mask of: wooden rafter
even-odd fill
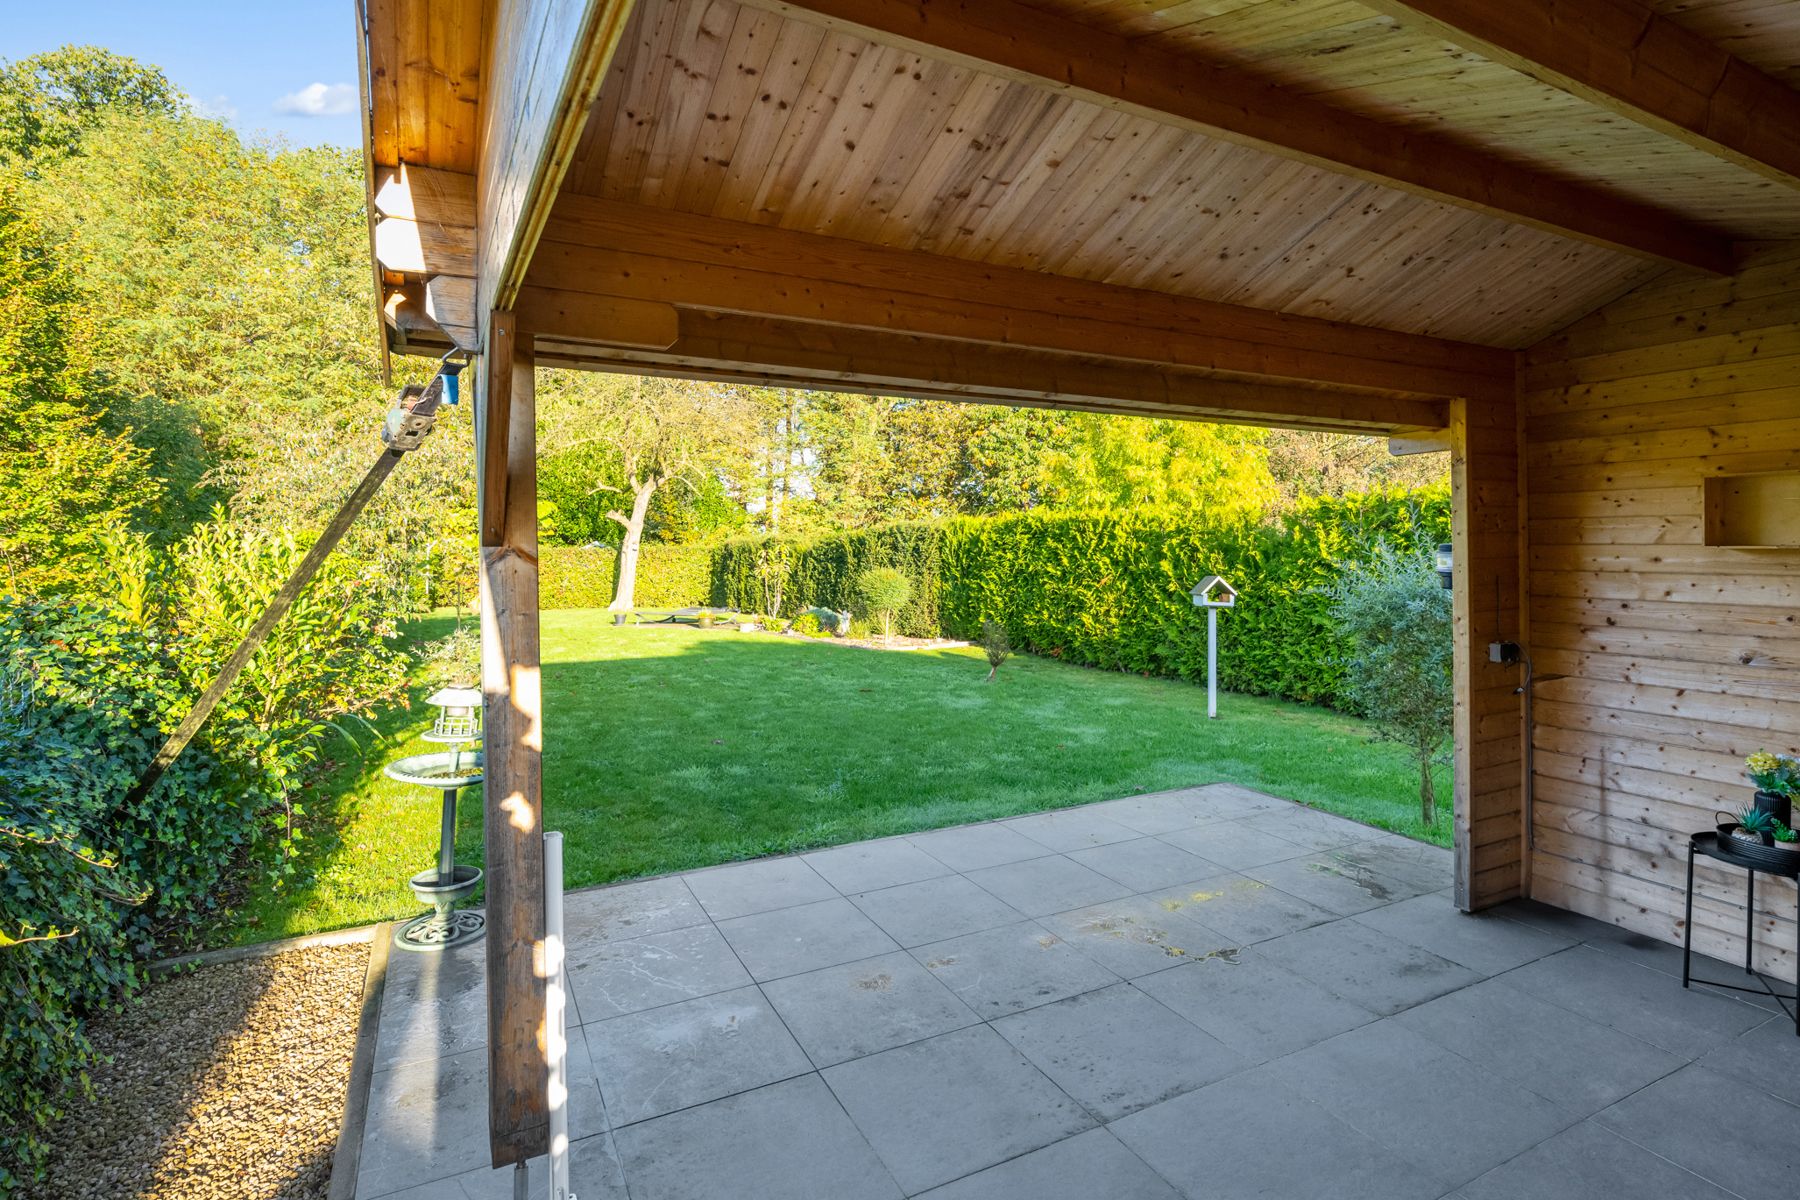
[[[1428,396],[1511,397],[1513,359],[1507,351],[968,261],[632,204],[565,195],[559,202],[532,263],[529,282],[538,286],[713,311],[1116,359],[1250,378]]]
[[[551,365],[877,394],[1119,412],[1379,435],[1447,423],[1445,401],[1215,377],[1148,364],[1051,354],[1014,347],[684,309],[679,315],[680,335],[663,349],[593,344],[595,337],[618,343],[610,327],[590,326],[583,331],[537,323],[539,362]],[[521,308],[542,312],[561,306],[560,294],[528,286],[521,294]]]
[[[1361,0],[1371,8],[1426,28],[1433,34],[1694,147],[1786,185],[1800,187],[1800,93],[1635,0]]]
[[[1452,138],[1405,128],[1328,105],[1275,85],[1250,69],[1156,47],[1075,22],[1016,0],[807,0],[804,6],[783,0],[745,0],[754,7],[1030,84],[1068,92],[1090,102],[1266,151],[1579,240],[1710,273],[1729,274],[1734,260],[1728,239],[1708,228],[1622,196],[1519,165]]]

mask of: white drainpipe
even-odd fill
[[[546,1052],[548,1072],[549,1200],[576,1200],[569,1183],[567,1052],[565,1019],[566,987],[563,912],[563,841],[561,832],[544,832],[544,848],[546,1007]]]

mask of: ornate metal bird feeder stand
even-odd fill
[[[454,910],[454,904],[471,896],[483,877],[480,868],[454,863],[456,802],[460,789],[482,782],[483,753],[467,747],[481,739],[480,718],[481,692],[470,688],[443,688],[427,700],[440,710],[432,729],[424,735],[425,740],[450,746],[450,751],[405,757],[385,767],[385,773],[397,782],[439,789],[443,795],[437,867],[416,874],[409,882],[416,897],[434,909],[407,922],[395,932],[397,948],[419,951],[437,951],[478,939],[484,931],[484,918],[479,912]]]

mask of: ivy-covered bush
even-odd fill
[[[290,537],[251,533],[226,523],[205,528],[165,555],[131,539],[112,539],[110,598],[60,601],[0,598],[0,998],[7,1034],[0,1042],[0,1196],[38,1171],[43,1129],[79,1098],[80,1076],[92,1051],[82,1030],[86,1015],[127,998],[140,980],[135,962],[155,952],[182,947],[253,873],[285,873],[298,810],[288,799],[339,720],[397,697],[404,675],[368,564],[331,559],[200,734],[141,802],[128,797],[160,745],[305,550]]]
[[[614,597],[617,573],[615,548],[605,546],[589,547],[545,546],[540,548],[540,608],[549,609],[607,608]],[[708,604],[713,555],[711,549],[702,545],[646,543],[640,549],[634,593],[635,606],[646,608],[680,608]],[[749,611],[757,611],[756,604],[740,606]]]

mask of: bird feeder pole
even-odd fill
[[[1207,705],[1209,719],[1217,719],[1217,629],[1218,607],[1207,606],[1208,634],[1207,660],[1208,664],[1208,682]]]
[[[1218,614],[1220,609],[1234,606],[1238,591],[1219,576],[1209,575],[1193,588],[1190,594],[1194,605],[1207,609],[1207,661],[1208,669],[1207,706],[1209,719],[1217,719],[1217,646]]]

